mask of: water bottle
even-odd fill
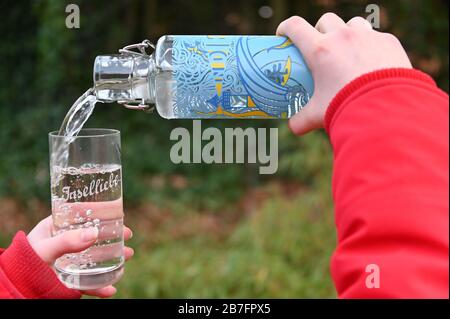
[[[94,65],[94,91],[98,101],[105,103],[116,102],[128,108],[134,109],[151,110],[156,109],[160,116],[167,119],[247,118],[260,119],[289,118],[301,109],[308,101],[313,93],[313,78],[300,52],[288,38],[275,36],[190,36],[172,35],[160,37],[155,47],[150,41],[146,40],[141,43],[127,46],[119,50],[119,54],[97,56]],[[146,52],[153,48],[152,55]]]

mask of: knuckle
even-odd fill
[[[343,27],[337,31],[338,36],[342,38],[343,40],[347,41],[351,41],[356,37],[357,33],[357,31],[349,27]]]
[[[386,41],[388,41],[393,44],[397,44],[396,45],[400,44],[400,42],[398,38],[394,35],[390,33],[382,33],[382,35]]]
[[[334,17],[335,14],[331,12],[328,12],[324,13],[321,17],[321,18],[326,19],[332,17]]]
[[[48,216],[40,221],[36,226],[37,227],[41,227],[39,228],[46,227],[44,228],[51,227],[52,223],[52,216],[50,216],[52,215]]]
[[[366,23],[367,21],[366,19],[360,16],[355,16],[357,17],[353,17],[349,22],[354,23]]]
[[[331,49],[329,43],[325,40],[318,40],[314,43],[313,48],[314,46],[313,52],[317,59],[321,58],[324,56],[329,54]]]
[[[303,22],[303,18],[302,18],[298,16],[293,16],[289,18],[285,21],[287,27],[290,28],[291,28]]]
[[[339,17],[334,13],[332,12],[327,12],[321,16],[319,20],[320,21],[324,21],[332,19],[335,19]]]

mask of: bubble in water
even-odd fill
[[[96,218],[96,219],[93,220],[94,225],[98,226],[100,224],[100,220]]]
[[[70,207],[66,205],[62,205],[61,208],[62,212],[66,214],[69,213],[70,213],[71,209]]]
[[[83,223],[84,222],[84,218],[82,217],[77,217],[79,218],[75,218],[74,221],[77,223]]]
[[[84,226],[85,227],[87,228],[92,226],[93,224],[93,223],[89,221],[85,223]]]
[[[92,210],[91,209],[87,209],[89,210],[86,210],[86,216],[90,216],[92,214]]]

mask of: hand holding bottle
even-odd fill
[[[324,126],[324,117],[327,109],[334,96],[347,84],[358,77],[372,71],[389,68],[413,68],[406,53],[398,39],[391,34],[375,31],[367,20],[361,17],[355,17],[346,23],[339,17],[332,13],[327,13],[321,17],[314,28],[303,18],[296,16],[290,18],[282,22],[277,29],[277,35],[283,35],[289,37],[302,53],[313,75],[315,90],[313,97],[305,107],[290,119],[289,126],[295,134],[300,135]]]

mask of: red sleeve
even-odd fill
[[[9,247],[0,254],[0,298],[25,298],[29,299],[33,298],[62,299],[67,299],[80,298],[81,294],[78,291],[66,288],[58,279],[53,270],[43,261],[42,261],[29,244],[26,235],[22,232],[18,232]]]
[[[326,129],[330,137],[334,152],[333,195],[335,203],[335,221],[337,228],[338,244],[331,261],[331,271],[339,296],[345,298],[449,298],[449,96],[437,88],[433,80],[425,74],[416,70],[402,69],[388,69],[367,74],[355,80],[344,88],[332,101],[325,117]],[[379,280],[379,288],[377,288],[377,273]]]

